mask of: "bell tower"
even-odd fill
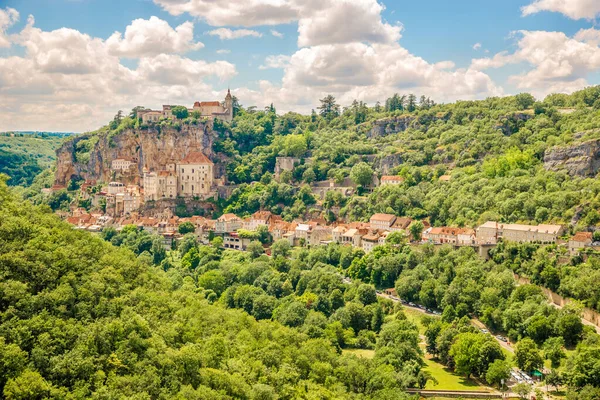
[[[225,99],[225,107],[227,110],[229,118],[229,120],[230,122],[233,118],[233,100],[229,87]]]

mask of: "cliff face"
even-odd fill
[[[595,176],[600,169],[600,139],[593,140],[564,147],[556,147],[546,150],[544,157],[544,166],[547,170],[558,171],[565,171],[572,176]]]
[[[156,128],[144,129],[129,129],[114,135],[103,134],[95,135],[81,135],[67,142],[57,150],[57,167],[55,177],[55,184],[66,185],[73,177],[108,182],[117,178],[125,184],[139,184],[145,167],[151,170],[160,170],[168,163],[173,162],[178,163],[190,150],[199,150],[212,159],[212,146],[214,134],[210,126],[203,124],[195,126],[183,125],[180,130],[173,128],[162,128],[159,132]],[[126,172],[116,173],[111,170],[111,161],[117,158],[127,158],[133,160],[137,163]]]

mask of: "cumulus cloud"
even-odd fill
[[[249,36],[256,37],[262,37],[261,33],[254,30],[244,29],[240,29],[234,30],[226,28],[220,28],[208,32],[208,34],[214,36],[218,36],[222,40],[229,40],[236,39]]]
[[[527,16],[533,14],[543,11],[559,12],[572,19],[593,19],[600,14],[600,2],[596,0],[534,0],[532,3],[521,8],[523,16]]]
[[[153,54],[142,47],[128,47],[140,55],[136,69],[123,66],[110,40],[93,37],[72,29],[63,28],[45,32],[34,25],[34,21],[31,17],[26,27],[20,33],[10,36],[15,43],[24,47],[24,56],[0,57],[0,130],[25,129],[79,131],[97,128],[110,119],[118,109],[126,110],[137,105],[158,107],[165,102],[187,104],[199,98],[220,99],[224,94],[213,90],[208,81],[215,78],[225,82],[236,74],[235,66],[225,61],[208,62],[201,60],[192,60],[177,54]],[[128,41],[126,34],[121,40]]]
[[[6,35],[7,29],[16,23],[19,19],[19,15],[18,11],[10,7],[5,9],[0,9],[0,48],[10,47],[10,42]]]
[[[511,76],[509,80],[521,89],[526,89],[542,95],[556,91],[567,92],[587,85],[586,76],[600,68],[600,49],[598,45],[598,32],[593,30],[588,30],[577,33],[574,37],[568,37],[564,32],[530,31],[519,31],[520,38],[517,43],[518,49],[512,54],[505,52],[496,54],[493,58],[473,59],[472,68],[478,70],[489,68],[498,68],[508,64],[525,63],[532,68],[520,74]]]
[[[400,40],[401,27],[391,25],[382,21],[381,14],[383,6],[374,0],[328,0],[321,3],[319,8],[306,11],[299,20],[299,35],[298,42],[299,46],[311,46],[323,44],[341,44],[365,41],[373,43],[392,43]]]
[[[218,54],[230,54],[231,52],[230,50],[226,49],[219,49],[215,52]]]
[[[388,24],[382,20],[381,13],[384,8],[377,0],[250,0],[243,2],[215,2],[211,0],[153,0],[173,15],[185,13],[202,18],[211,25],[217,26],[229,25],[234,26],[250,26],[273,25],[297,21],[299,34],[298,42],[301,47],[323,44],[346,43],[357,41],[364,41],[380,43],[392,43],[400,38],[401,27]],[[227,35],[228,28],[222,34]]]
[[[186,22],[173,29],[167,22],[156,17],[152,16],[149,20],[139,19],[134,20],[126,29],[124,36],[120,32],[116,32],[107,39],[106,43],[110,53],[119,56],[135,58],[143,56],[150,56],[165,53],[176,53],[180,54],[205,47],[202,43],[193,41],[194,27],[192,22]]]
[[[274,29],[271,29],[270,31],[271,35],[272,35],[278,38],[283,38],[284,36],[284,34]]]
[[[287,55],[272,55],[266,57],[264,64],[259,67],[259,69],[267,69],[274,68],[276,69],[281,68],[285,68],[289,63],[291,57]]]
[[[281,111],[293,110],[307,112],[318,103],[318,99],[328,94],[333,94],[341,104],[348,104],[357,99],[372,103],[390,96],[394,92],[423,94],[440,101],[481,98],[503,94],[502,89],[496,85],[486,73],[473,69],[456,69],[453,62],[447,61],[434,64],[412,54],[398,44],[378,44],[351,43],[340,45],[321,45],[301,49],[291,56],[273,56],[265,60],[265,65],[272,63],[284,68],[284,74],[281,84],[264,81],[259,83],[260,90],[239,89],[239,97],[262,104],[274,102]]]
[[[482,44],[478,42],[479,43],[475,43],[472,48],[475,50],[477,50],[481,49],[482,45]]]
[[[235,1],[193,0],[154,0],[154,2],[162,7],[171,14],[176,15],[187,13],[193,16],[203,18],[209,24],[213,26],[246,26],[273,25],[288,23],[298,19],[299,8],[297,3],[301,3],[301,0],[257,0]]]

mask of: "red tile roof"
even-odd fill
[[[180,161],[180,164],[213,164],[208,157],[201,152],[197,151],[191,151],[185,158]]]
[[[591,241],[593,237],[593,234],[590,232],[578,232],[569,240],[573,241],[582,242]]]
[[[203,106],[221,106],[221,103],[218,101],[208,101],[206,102],[200,102],[200,105]]]

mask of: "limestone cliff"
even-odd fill
[[[169,162],[178,162],[192,149],[201,151],[212,159],[212,145],[215,135],[209,123],[196,125],[184,125],[179,128],[170,127],[139,129],[127,129],[119,133],[105,133],[84,134],[76,137],[64,143],[57,151],[57,165],[55,177],[55,183],[59,185],[66,185],[72,178],[77,177],[106,182],[117,179],[127,184],[139,184],[143,174],[143,169],[156,170],[163,168]],[[125,173],[111,171],[111,161],[117,158],[126,158],[134,160],[135,164]]]
[[[575,144],[569,146],[559,146],[547,149],[544,155],[544,166],[547,170],[558,171],[562,170],[573,176],[595,176],[600,169],[600,139],[597,139]]]

